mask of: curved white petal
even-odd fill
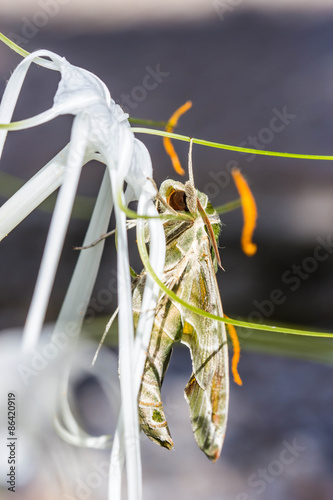
[[[61,186],[65,172],[69,145],[67,145],[51,160],[28,181],[12,196],[0,207],[0,241],[6,236],[22,221],[36,208]],[[94,154],[86,152],[83,162],[84,165],[93,159],[101,161],[100,155]]]
[[[118,322],[119,336],[119,366],[124,425],[124,433],[123,437],[126,454],[126,463],[128,482],[128,495],[130,500],[141,499],[142,493],[141,462],[139,440],[139,429],[133,367],[134,363],[134,337],[132,311],[131,284],[129,272],[129,262],[126,226],[126,217],[116,203],[115,210],[117,226],[117,256],[118,296],[119,318]],[[110,161],[109,164],[114,199],[118,196],[118,191],[123,189],[123,181],[131,165],[134,141],[133,133],[126,127],[120,127],[119,132],[119,162],[116,170]]]
[[[43,56],[50,57],[56,60],[62,59],[54,53],[45,50],[41,50],[35,52],[23,60],[14,71],[9,80],[5,89],[0,107],[0,123],[8,123],[10,122],[25,78],[31,64],[38,58]],[[8,131],[6,130],[0,130],[0,158],[2,155],[3,148]],[[50,65],[53,67],[50,69],[57,69],[57,67],[51,60]]]
[[[136,332],[135,345],[135,364],[136,386],[136,393],[138,394],[140,388],[141,378],[143,371],[150,338],[150,334],[153,326],[156,305],[159,293],[159,286],[147,275],[145,287],[142,302],[141,312]],[[165,242],[165,235],[162,222],[157,219],[148,219],[150,239],[150,258],[153,268],[158,276],[161,277],[164,267],[166,247]],[[138,210],[138,215],[146,215],[156,217],[158,213],[155,206],[150,197],[148,199],[146,194],[139,199]],[[144,224],[143,219],[138,219],[137,224],[137,238],[144,241]]]
[[[123,437],[124,423],[122,410],[120,411],[118,423],[115,434],[111,453],[109,473],[108,498],[110,500],[121,500],[121,492],[122,474],[123,466],[125,458],[124,453],[124,446]]]
[[[8,131],[14,131],[27,129],[35,127],[48,122],[52,120],[60,115],[67,114],[73,114],[73,108],[78,110],[87,107],[93,106],[97,104],[101,101],[100,97],[95,95],[90,95],[88,98],[84,96],[76,96],[72,98],[71,102],[63,102],[53,106],[52,108],[30,118],[8,124]]]
[[[85,115],[76,117],[73,124],[71,144],[68,153],[66,170],[64,180],[59,193],[51,223],[42,261],[33,297],[24,330],[22,346],[23,350],[29,350],[35,347],[38,341],[42,327],[43,322],[61,252],[75,196],[87,143],[87,137],[89,132],[87,120]]]
[[[147,275],[146,283],[143,296],[140,318],[136,332],[134,349],[135,367],[135,401],[137,401],[137,397],[140,387],[143,370],[150,339],[154,318],[154,312],[159,293],[159,286]],[[111,457],[110,466],[109,498],[121,498],[121,476],[124,460],[124,440],[123,431],[124,427],[123,414],[123,407],[122,407],[119,418],[114,440]],[[148,221],[150,232],[150,257],[152,265],[157,275],[160,277],[163,271],[165,259],[165,236],[162,222],[157,219],[151,219]],[[158,214],[154,204],[146,191],[139,200],[138,209],[138,214],[156,217]],[[137,221],[137,238],[144,242],[145,238],[144,231],[144,220],[139,218]],[[146,187],[149,192],[151,183]]]
[[[104,240],[100,244],[86,250],[82,250],[77,263],[62,307],[52,337],[53,342],[65,335],[68,339],[67,346],[72,348],[76,345],[81,330],[82,324],[97,275],[104,246]],[[84,240],[84,245],[88,244],[93,241],[102,234],[106,232],[113,206],[110,185],[109,172],[106,170],[103,180],[86,236]],[[60,379],[60,394],[65,395],[66,401],[62,406],[61,417],[68,429],[75,433],[75,428],[76,422],[70,411],[67,402],[67,394],[70,366],[64,370]]]
[[[112,444],[112,436],[107,435],[99,436],[92,436],[86,433],[81,429],[80,433],[74,434],[68,431],[63,425],[57,416],[54,420],[54,425],[56,430],[62,439],[72,445],[77,446],[98,449],[109,449]]]
[[[28,181],[6,202],[0,208],[0,240],[6,236],[26,217],[60,186],[62,182],[65,168],[68,150],[68,145],[40,170]]]

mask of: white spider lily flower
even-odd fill
[[[148,277],[144,294],[142,311],[134,341],[131,294],[131,285],[126,224],[126,216],[119,203],[126,205],[133,200],[138,200],[138,214],[145,216],[158,216],[153,200],[155,189],[148,178],[152,178],[152,167],[149,154],[145,146],[134,137],[127,119],[128,115],[113,101],[105,84],[90,72],[74,66],[58,55],[43,49],[31,54],[20,63],[9,80],[0,107],[0,122],[2,126],[0,132],[0,152],[1,156],[8,130],[19,130],[40,125],[63,113],[75,115],[69,144],[0,208],[0,239],[4,237],[22,220],[56,189],[60,187],[31,304],[23,334],[23,349],[27,352],[37,346],[63,245],[73,205],[82,166],[92,159],[98,159],[107,167],[84,243],[87,245],[106,232],[112,210],[114,207],[117,226],[117,264],[119,319],[119,363],[122,409],[112,456],[110,487],[113,500],[120,497],[120,483],[123,451],[126,456],[128,491],[129,499],[141,499],[141,470],[138,432],[137,396],[154,316],[153,312],[159,292],[157,285]],[[53,342],[59,341],[63,335],[68,337],[72,348],[77,341],[98,270],[103,249],[103,243],[81,252],[53,334]],[[52,108],[34,117],[14,123],[10,122],[26,73],[33,62],[59,72],[61,77]],[[157,274],[161,276],[165,255],[165,238],[161,221],[156,218],[148,221],[151,236],[150,249],[150,258]],[[63,435],[70,434],[73,443],[85,444],[93,442],[81,434],[65,398],[62,402]],[[61,383],[61,392],[66,394],[68,378],[67,372]],[[137,231],[143,231],[143,219],[138,219]],[[124,182],[128,186],[124,194]]]

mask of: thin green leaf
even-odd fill
[[[239,327],[244,328],[279,333],[284,333],[294,335],[299,335],[315,337],[322,337],[333,338],[333,333],[311,331],[274,326],[270,325],[257,324],[223,317],[223,318],[207,312],[189,304],[185,301],[181,299],[164,284],[156,275],[150,263],[144,239],[144,235],[139,234],[137,243],[140,256],[144,266],[152,278],[166,294],[169,298],[190,310],[196,314]]]
[[[240,340],[242,349],[253,352],[258,352],[275,355],[323,363],[333,365],[333,341],[329,338],[302,337],[287,335],[281,335],[277,333],[270,333],[268,336],[265,332],[253,331],[244,340],[240,334]]]
[[[306,337],[286,335],[282,335],[279,333],[268,333],[259,331],[249,330],[245,337],[240,329],[239,336],[242,351],[255,352],[270,355],[288,357],[290,358],[333,365],[333,343],[330,338]],[[91,324],[87,324],[84,329],[84,336],[89,339],[93,339],[98,343],[100,339],[100,334],[110,317],[101,316],[96,318]],[[118,339],[117,320],[115,320],[105,342],[105,345],[116,347],[118,343]],[[229,346],[232,348],[231,341]]]
[[[219,206],[218,207],[214,207],[215,211],[219,214],[226,213],[234,210],[242,206],[242,203],[240,198],[239,198],[235,200]]]

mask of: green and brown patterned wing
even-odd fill
[[[184,308],[182,313],[183,327],[183,333],[181,342],[187,345],[191,352],[193,372],[185,389],[185,398],[188,402],[193,432],[198,445],[203,452],[213,461],[217,460],[220,455],[224,439],[227,421],[229,394],[229,377],[228,360],[227,337],[224,323],[198,315]],[[211,258],[208,239],[203,238],[200,248],[200,259],[190,259],[188,272],[187,289],[181,294],[187,301],[196,306],[215,315],[223,316],[222,306]]]
[[[169,449],[173,448],[173,443],[167,423],[161,398],[161,388],[166,370],[168,366],[172,351],[173,344],[180,341],[182,328],[181,327],[181,316],[179,311],[165,295],[161,294],[158,303],[152,331],[138,399],[138,407],[140,427],[150,439],[160,445]],[[144,274],[134,290],[133,296],[134,316],[135,323],[137,320],[141,305],[141,299],[145,278]],[[174,276],[167,285],[175,290],[177,287],[176,280]]]

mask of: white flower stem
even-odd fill
[[[72,137],[67,159],[67,163],[64,181],[59,193],[51,223],[42,261],[40,268],[34,293],[23,334],[23,342],[22,347],[24,351],[28,351],[34,348],[38,342],[45,316],[46,310],[54,280],[69,221],[83,162],[89,130],[89,126],[86,115],[78,115],[74,120],[72,132]]]

